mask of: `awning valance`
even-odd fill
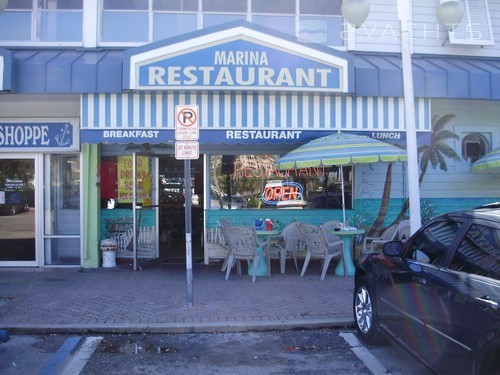
[[[404,102],[402,98],[372,98],[300,93],[205,93],[154,93],[82,95],[81,112],[82,143],[115,142],[126,143],[141,135],[152,140],[156,138],[155,131],[175,131],[175,105],[197,105],[199,109],[199,123],[200,131],[209,130],[231,131],[239,137],[241,143],[251,143],[257,140],[257,136],[265,138],[272,134],[281,142],[289,140],[294,131],[323,131],[330,132],[335,130],[350,131],[404,132]],[[417,131],[430,132],[430,99],[415,99],[416,125]],[[106,140],[101,139],[95,134],[91,137],[89,131],[108,131],[104,134],[115,136]],[[119,134],[130,136],[131,140],[124,139],[118,140],[113,138]],[[119,133],[115,131],[137,131],[134,133]],[[266,131],[277,131],[281,133],[259,133]]]

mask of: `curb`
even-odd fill
[[[72,324],[68,325],[60,325],[56,324],[42,325],[17,324],[6,327],[0,327],[0,329],[8,329],[11,334],[47,334],[51,333],[68,334],[78,334],[99,333],[103,334],[132,333],[175,333],[179,334],[184,333],[232,333],[254,331],[292,330],[303,329],[334,328],[350,328],[354,326],[354,321],[351,319],[321,319],[317,320],[263,321],[255,322],[242,321],[240,322],[227,322],[223,323],[217,322],[191,323],[187,325],[183,323],[179,323],[127,324],[118,324],[76,325]]]

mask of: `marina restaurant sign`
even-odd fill
[[[353,69],[351,57],[340,51],[334,55],[330,52],[269,34],[264,34],[255,25],[243,27],[236,27],[182,40],[176,43],[168,40],[159,45],[155,44],[130,50],[125,53],[124,70],[124,89],[135,90],[274,90],[328,92],[350,92],[353,84],[348,71]]]

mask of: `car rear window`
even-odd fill
[[[500,273],[500,230],[482,225],[473,224],[468,231],[458,248],[450,264],[450,269],[479,275],[493,278],[498,280]]]

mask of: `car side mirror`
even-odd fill
[[[384,255],[391,257],[396,257],[401,256],[403,248],[403,246],[402,242],[398,241],[390,241],[385,243],[384,242],[382,250]]]

